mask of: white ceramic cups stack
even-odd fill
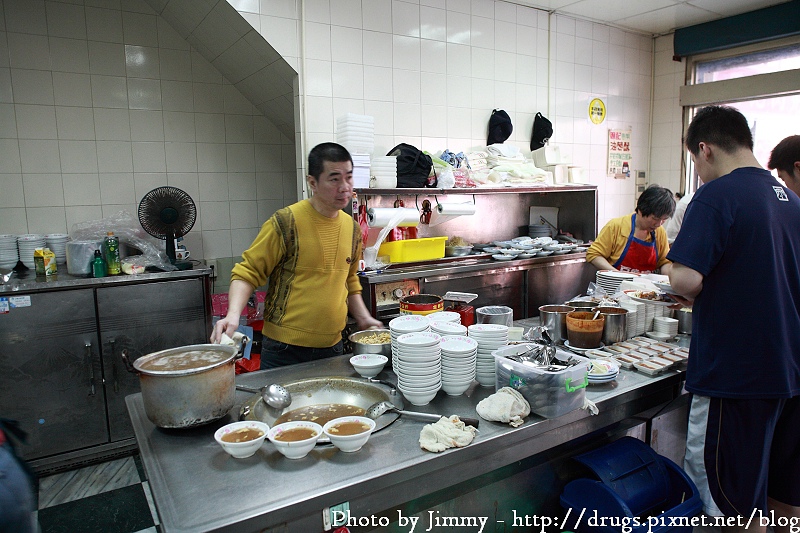
[[[467,327],[457,323],[450,322],[430,321],[430,330],[442,336],[458,336],[467,337]]]
[[[492,354],[493,351],[508,344],[508,326],[499,324],[475,324],[468,327],[468,333],[469,337],[477,341],[478,345],[476,364],[476,379],[482,386],[495,387],[495,360]]]
[[[347,113],[345,116],[337,118],[336,124],[337,128],[336,139],[338,143],[343,145],[352,153],[372,154],[374,150],[374,117],[366,115],[360,115],[351,113]]]
[[[55,255],[57,264],[66,264],[66,245],[68,238],[68,234],[49,234],[45,236],[46,241],[46,245]]]
[[[414,405],[425,405],[431,401],[442,386],[441,377],[441,350],[440,346],[441,336],[432,332],[424,331],[400,335],[397,339],[397,354],[394,360],[393,369],[398,378],[397,386],[407,400]]]
[[[442,389],[449,395],[455,396],[463,394],[471,385],[476,376],[476,370],[478,343],[475,339],[467,337],[450,336],[442,338],[440,342],[441,352],[441,371]]]
[[[397,338],[403,334],[417,332],[430,331],[430,322],[424,315],[404,315],[393,319],[389,323],[392,348],[392,365],[394,366],[396,360],[397,348]]]
[[[0,268],[7,269],[13,269],[17,264],[19,260],[19,254],[18,250],[17,237],[16,235],[5,234],[0,236]]]
[[[396,156],[372,156],[370,168],[371,177],[370,182],[370,187],[375,188],[397,188],[397,160]]]
[[[37,248],[44,248],[46,245],[45,235],[35,234],[18,235],[18,242],[19,258],[28,269],[35,269],[34,256],[34,250]]]

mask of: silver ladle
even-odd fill
[[[366,416],[375,420],[386,412],[390,412],[432,422],[436,422],[440,420],[440,415],[425,413],[401,410],[391,403],[387,401],[378,401],[366,409]],[[467,425],[477,428],[479,424],[479,420],[475,418],[459,416],[459,419]]]
[[[277,384],[271,384],[258,389],[241,385],[236,385],[237,389],[242,391],[260,394],[263,401],[269,406],[281,410],[291,405],[292,401],[290,392],[282,386]]]

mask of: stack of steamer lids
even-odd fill
[[[17,240],[17,235],[5,234],[0,236],[0,268],[9,269],[15,268],[19,260],[19,256]]]
[[[397,339],[397,355],[393,354],[394,363],[393,369],[398,379],[398,389],[415,405],[422,405],[427,404],[441,387],[441,359],[440,336],[430,331],[401,334]],[[427,401],[417,397],[422,394],[431,396]],[[413,393],[417,401],[413,401],[405,393]]]
[[[637,276],[631,273],[605,270],[606,271],[597,271],[596,276],[596,283],[610,296],[615,294],[619,290],[620,284],[624,281],[631,281]]]
[[[375,188],[397,188],[397,156],[372,156],[371,163],[371,172],[370,187]]]
[[[393,319],[389,322],[392,350],[392,362],[394,366],[397,349],[397,338],[403,334],[417,332],[430,331],[430,322],[424,315],[404,315]]]
[[[468,328],[458,323],[451,322],[431,321],[430,324],[430,330],[444,337],[449,336],[458,336],[467,337],[467,329]]]
[[[44,235],[36,234],[27,234],[23,235],[19,235],[17,241],[19,253],[19,258],[28,269],[35,269],[34,254],[34,250],[37,248],[44,248],[46,244],[46,240]]]
[[[66,245],[68,238],[68,234],[49,234],[45,236],[46,242],[46,246],[55,254],[57,264],[62,264],[66,263]]]
[[[337,131],[336,138],[338,143],[346,147],[351,153],[370,154],[374,151],[374,117],[366,115],[360,115],[351,113],[347,113],[345,116],[337,118]]]
[[[491,353],[497,349],[508,344],[508,326],[499,324],[475,324],[468,327],[468,336],[478,342],[476,366],[476,379],[483,386],[495,386],[496,367],[494,358]]]
[[[462,394],[469,388],[476,376],[476,370],[478,343],[474,338],[451,336],[442,338],[440,342],[441,350],[441,373],[442,387],[446,394],[456,396]]]

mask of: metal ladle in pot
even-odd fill
[[[270,384],[259,389],[238,385],[235,387],[239,390],[259,394],[261,395],[262,399],[267,405],[276,409],[281,410],[291,405],[292,401],[290,392],[285,388],[277,384]]]
[[[427,421],[436,422],[440,420],[441,416],[434,414],[409,411],[401,410],[391,403],[387,401],[382,401],[372,404],[366,411],[366,416],[371,419],[375,420],[386,412],[391,412]],[[479,424],[479,419],[468,417],[458,417],[465,424],[477,428]]]

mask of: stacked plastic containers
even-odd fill
[[[371,173],[370,183],[370,187],[375,188],[396,188],[397,184],[397,160],[396,156],[373,156],[371,160],[371,165],[370,169]]]
[[[374,150],[374,117],[366,115],[361,115],[350,113],[336,119],[337,131],[336,138],[338,143],[344,146],[353,154],[372,154]]]

